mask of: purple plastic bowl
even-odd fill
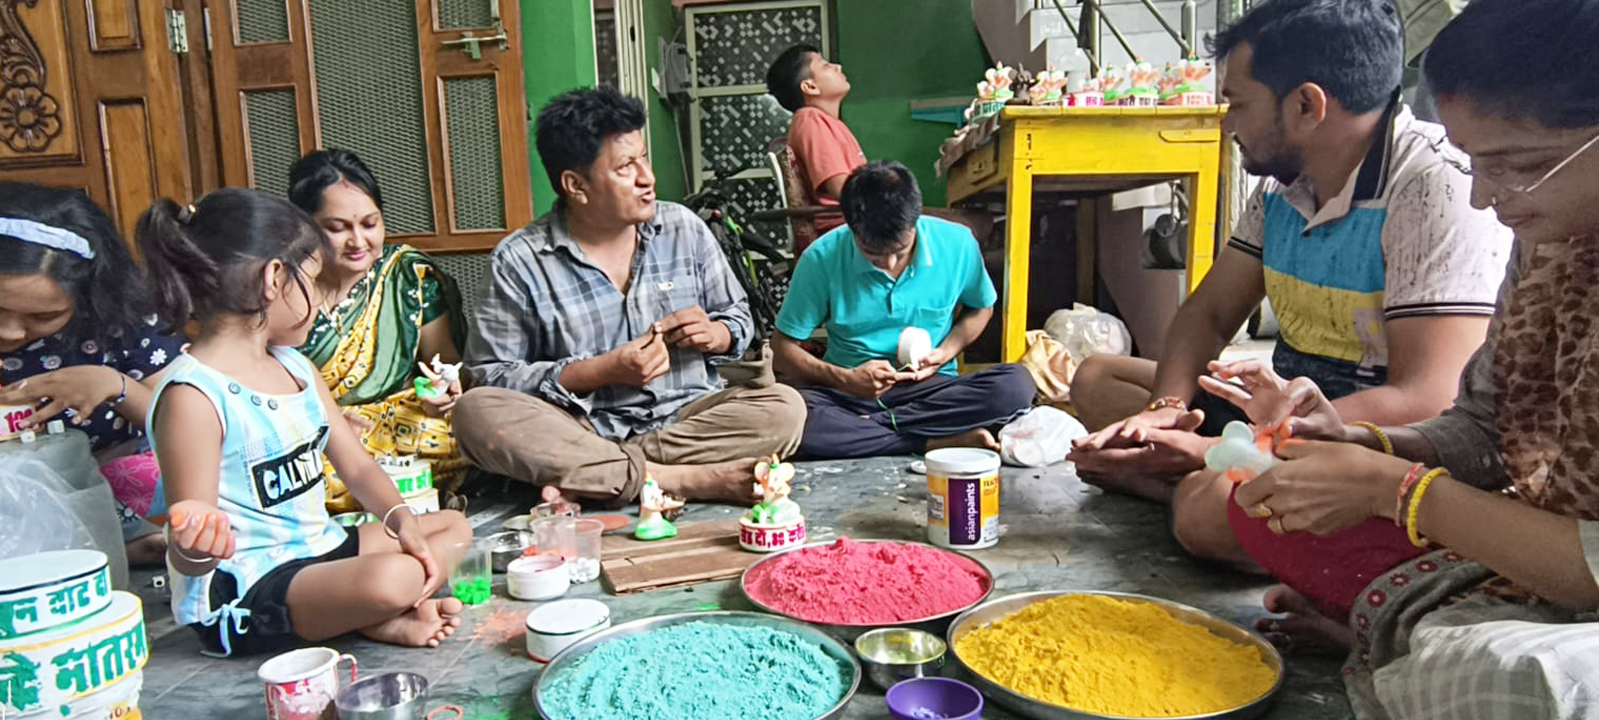
[[[980,717],[984,703],[981,693],[974,687],[958,680],[936,677],[922,677],[901,681],[888,690],[886,699],[891,715],[896,720],[976,720]]]

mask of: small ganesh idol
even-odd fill
[[[669,512],[683,507],[684,501],[664,493],[654,479],[647,477],[640,493],[640,518],[634,533],[635,537],[640,540],[657,540],[675,537],[678,533],[677,528],[664,516]]]
[[[758,552],[770,552],[804,544],[806,535],[804,518],[800,508],[789,496],[792,490],[791,483],[796,470],[792,464],[782,462],[775,455],[757,462],[754,471],[757,483],[754,489],[761,494],[762,500],[744,514],[740,521],[740,545],[745,549]]]
[[[417,363],[421,376],[415,379],[415,387],[417,396],[422,398],[435,397],[448,393],[451,387],[459,383],[462,363],[443,363],[439,355],[435,353],[429,364]]]

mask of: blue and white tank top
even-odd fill
[[[154,428],[155,411],[166,388],[178,383],[198,389],[213,405],[224,429],[217,505],[228,514],[235,534],[236,554],[218,564],[217,570],[232,574],[237,584],[237,598],[221,607],[213,607],[210,586],[216,572],[193,578],[170,569],[173,613],[178,624],[211,626],[220,621],[244,622],[235,605],[262,576],[286,562],[324,555],[340,547],[348,533],[332,522],[325,508],[325,485],[322,459],[328,436],[328,419],[318,393],[319,375],[306,358],[290,347],[271,347],[271,353],[304,388],[291,395],[274,395],[254,391],[184,352],[167,367],[167,376],[154,392],[146,427]],[[151,432],[152,445],[158,457],[163,450]],[[183,452],[181,444],[171,450]]]

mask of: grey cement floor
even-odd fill
[[[1099,589],[1144,593],[1199,607],[1246,625],[1264,614],[1259,603],[1265,580],[1201,564],[1183,555],[1168,533],[1165,509],[1129,498],[1107,495],[1080,482],[1068,464],[1040,470],[1005,469],[1002,490],[1003,538],[997,547],[974,552],[996,575],[996,594],[1047,589]],[[448,702],[461,706],[471,720],[536,719],[530,692],[541,667],[524,656],[523,617],[534,604],[507,599],[501,579],[492,602],[469,609],[457,634],[437,650],[410,650],[380,645],[352,635],[327,644],[357,656],[363,674],[395,670],[420,671],[434,684],[431,707]],[[220,660],[203,657],[193,633],[172,623],[166,592],[150,587],[151,571],[134,573],[145,607],[153,653],[145,674],[141,709],[151,719],[202,718],[252,719],[266,717],[255,669],[264,658]],[[805,507],[813,540],[835,535],[924,541],[925,485],[921,476],[906,473],[906,458],[878,458],[858,461],[800,463],[794,498]],[[1287,679],[1277,702],[1265,717],[1286,720],[1329,720],[1349,717],[1336,658],[1289,656]],[[567,597],[597,597],[609,603],[615,623],[651,615],[709,609],[753,609],[741,598],[734,582],[721,582],[621,597],[605,594],[596,582],[575,588]],[[498,531],[501,518],[526,510],[534,494],[519,487],[473,499],[471,516],[479,536]],[[853,720],[889,718],[882,694],[864,685],[846,714]],[[679,523],[730,518],[739,511],[726,506],[694,505]],[[1017,717],[991,705],[983,717],[994,719]]]

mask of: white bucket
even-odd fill
[[[999,480],[1000,456],[993,451],[979,448],[941,448],[927,453],[925,458],[928,488],[927,526],[929,541],[937,546],[954,549],[982,549],[997,544],[999,537],[1000,490]]]

